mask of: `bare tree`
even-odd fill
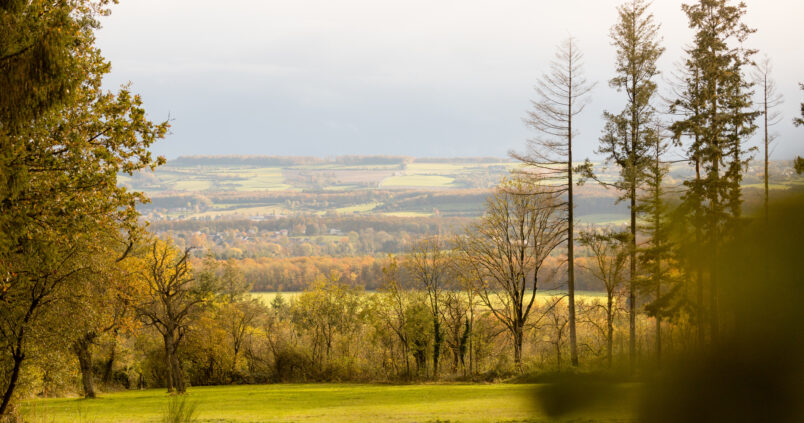
[[[566,211],[566,217],[568,311],[571,361],[575,367],[578,363],[575,317],[574,229],[573,162],[572,145],[577,133],[573,128],[573,121],[584,109],[588,101],[588,95],[594,86],[587,81],[583,74],[583,56],[574,39],[570,37],[559,46],[549,72],[544,74],[536,84],[537,100],[532,101],[533,110],[529,111],[525,123],[539,134],[528,141],[527,152],[523,154],[512,152],[512,156],[538,172],[541,178],[551,185],[554,193],[564,195],[567,200],[562,205]]]
[[[548,342],[552,345],[556,354],[556,362],[558,370],[561,371],[562,353],[562,348],[569,320],[568,315],[559,305],[564,301],[565,296],[556,296],[543,305],[543,309],[542,314],[544,318],[541,327],[547,326],[551,333],[548,338]]]
[[[772,153],[770,146],[778,135],[769,132],[771,127],[781,122],[781,113],[775,110],[783,103],[783,96],[777,90],[775,82],[772,78],[772,63],[769,57],[765,56],[764,59],[755,65],[756,69],[753,76],[755,82],[759,88],[762,97],[759,103],[763,118],[764,138],[763,136],[764,148],[764,213],[766,224],[768,217],[769,191],[769,158]]]
[[[606,314],[606,333],[607,363],[610,368],[612,363],[614,294],[617,287],[622,283],[625,265],[629,260],[629,253],[630,233],[598,233],[589,231],[580,233],[580,243],[588,248],[592,254],[593,264],[587,268],[594,276],[604,284],[607,293]]]
[[[529,178],[521,177],[512,180],[504,181],[493,196],[487,201],[486,211],[480,222],[469,227],[466,236],[458,240],[465,266],[476,275],[477,291],[483,303],[506,328],[512,336],[514,348],[514,359],[517,369],[521,370],[524,329],[535,300],[540,278],[551,277],[544,270],[544,264],[550,254],[566,240],[563,220],[554,218],[560,212],[561,202],[552,191]]]
[[[794,160],[794,165],[795,171],[799,174],[804,173],[804,158],[797,156]],[[794,117],[793,122],[796,127],[804,125],[804,101],[801,104],[801,117]],[[804,83],[800,83],[799,85],[802,91],[804,91]]]

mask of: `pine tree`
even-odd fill
[[[539,178],[549,182],[555,189],[554,194],[566,196],[566,208],[567,238],[568,294],[568,319],[571,359],[573,366],[578,366],[575,306],[574,239],[574,215],[573,176],[572,145],[577,133],[573,126],[573,120],[583,111],[588,100],[588,95],[594,86],[587,81],[583,74],[583,56],[574,38],[568,38],[557,50],[555,59],[551,64],[551,70],[538,81],[536,88],[538,100],[532,102],[533,108],[524,122],[538,133],[536,137],[528,141],[528,150],[526,154],[511,153],[511,155],[539,173]]]
[[[711,338],[716,340],[719,328],[717,306],[719,284],[716,272],[720,244],[735,230],[740,217],[742,200],[740,190],[743,167],[747,160],[743,143],[757,127],[753,125],[758,113],[751,108],[751,84],[743,73],[744,67],[750,63],[754,51],[743,47],[743,43],[753,31],[740,21],[746,10],[745,4],[733,5],[727,0],[701,0],[695,4],[681,6],[689,20],[690,27],[696,31],[693,46],[687,50],[686,69],[686,87],[676,106],[687,111],[688,115],[671,126],[674,136],[679,141],[683,135],[693,135],[693,142],[688,149],[689,160],[695,163],[699,176],[685,183],[687,190],[683,198],[687,210],[700,211],[699,221],[704,255],[698,258],[708,271],[699,275],[699,282],[705,273],[708,279],[707,305]]]
[[[630,211],[629,294],[629,356],[632,370],[636,362],[636,294],[635,283],[637,276],[637,256],[636,252],[638,201],[639,186],[644,182],[645,170],[650,164],[650,139],[655,137],[652,125],[655,113],[655,109],[652,103],[657,87],[654,79],[661,73],[655,64],[664,51],[660,44],[659,25],[654,22],[653,16],[648,10],[650,2],[643,0],[630,0],[618,7],[619,22],[611,29],[610,37],[617,51],[616,62],[616,76],[609,81],[610,86],[625,94],[626,104],[623,110],[616,114],[604,111],[605,126],[597,153],[605,155],[608,163],[614,163],[620,170],[620,179],[611,185],[622,193],[618,200],[627,202]],[[591,163],[587,160],[583,169],[584,176],[594,178]]]
[[[660,128],[652,131],[648,141],[651,145],[651,161],[644,171],[645,190],[639,199],[638,210],[644,219],[640,229],[649,239],[648,244],[640,249],[640,262],[643,270],[639,284],[642,290],[649,292],[653,300],[646,305],[647,313],[655,318],[655,350],[657,363],[661,363],[662,351],[662,319],[669,311],[671,298],[676,292],[669,289],[671,284],[670,267],[673,252],[670,239],[669,208],[666,198],[665,177],[669,171],[668,165],[661,160],[669,145],[662,139]]]

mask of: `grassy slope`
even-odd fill
[[[380,385],[325,384],[281,384],[214,387],[196,387],[189,390],[188,399],[197,404],[198,420],[210,422],[379,422],[429,422],[435,420],[457,422],[545,421],[546,417],[531,400],[539,385],[484,384]],[[162,389],[107,394],[95,400],[67,399],[39,399],[26,402],[23,407],[24,421],[39,422],[148,422],[159,421],[169,397]],[[585,418],[594,417],[597,422],[631,417],[627,413],[608,409],[599,411],[593,416],[575,416]]]

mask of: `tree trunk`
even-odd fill
[[[630,264],[629,297],[628,301],[629,305],[629,360],[630,370],[632,374],[635,372],[636,366],[636,298],[635,289],[636,267],[636,232],[637,228],[636,223],[636,187],[632,185],[630,200],[630,220],[631,218],[630,231],[631,236],[630,243]]]
[[[612,365],[613,355],[613,295],[610,291],[607,294],[607,360],[608,366],[610,369]]]
[[[576,334],[575,286],[574,269],[574,209],[573,186],[572,151],[572,100],[573,98],[572,63],[569,64],[568,103],[568,118],[567,122],[568,126],[567,161],[568,187],[568,299],[568,318],[570,342],[571,364],[578,367],[578,358]],[[570,44],[570,57],[572,57],[572,44]]]
[[[104,369],[102,377],[103,384],[109,384],[112,380],[112,374],[114,362],[116,358],[116,342],[112,343],[111,351],[108,358],[104,364]]]
[[[21,351],[21,343],[22,337],[20,336],[13,354],[13,362],[14,362],[6,390],[3,396],[2,403],[0,403],[0,416],[5,416],[18,379],[24,355]]]
[[[702,257],[700,246],[703,241],[702,230],[702,219],[699,204],[695,211],[695,248],[698,250],[695,259],[696,281],[697,283],[696,290],[698,342],[700,348],[704,348],[705,340],[704,305],[704,286],[702,265],[700,261]],[[696,182],[700,182],[700,161],[696,158],[695,160]]]
[[[186,385],[184,379],[183,374],[176,350],[174,345],[171,364],[174,377],[174,381],[175,387],[177,393],[182,394],[186,392]]]
[[[517,372],[522,373],[522,357],[523,335],[523,331],[522,324],[516,321],[513,333],[514,339],[514,361]]]
[[[434,323],[434,334],[433,357],[433,379],[438,379],[439,358],[442,340],[442,336],[439,323],[437,314],[436,314],[433,321]]]
[[[656,341],[656,353],[657,367],[661,367],[662,353],[662,332],[661,327],[662,323],[661,312],[659,309],[656,314],[655,320],[656,320],[655,336],[656,336],[655,343]],[[656,291],[657,299],[661,298],[661,280],[657,280],[657,284]]]
[[[90,348],[95,337],[95,335],[91,333],[87,333],[73,343],[73,350],[78,358],[79,368],[81,374],[82,384],[85,398],[95,398],[96,396],[94,385],[94,377],[92,367],[92,360]]]
[[[167,391],[171,392],[175,391],[180,394],[183,394],[185,390],[184,379],[181,370],[181,366],[179,363],[179,359],[176,353],[176,335],[173,331],[167,330],[164,335],[165,345],[165,366],[167,369]]]
[[[557,368],[560,373],[561,367],[561,356],[560,339],[559,341],[555,343],[555,348],[557,360]]]
[[[409,348],[406,341],[404,339],[402,344],[403,350],[403,354],[405,359],[406,379],[410,381],[412,376],[411,373],[409,358]]]
[[[239,346],[235,346],[234,350],[233,351],[233,357],[232,366],[230,370],[230,374],[229,379],[230,379],[230,383],[234,383],[234,381],[237,370],[236,365],[237,367],[237,360],[239,352]]]
[[[473,326],[474,322],[473,309],[474,306],[471,297],[469,303],[470,304],[469,317],[469,337],[468,341],[469,363],[469,374],[474,376],[475,372],[474,367],[474,354],[473,331]]]

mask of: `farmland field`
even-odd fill
[[[193,387],[188,390],[187,401],[195,405],[199,422],[372,422],[379,421],[402,422],[467,422],[546,421],[547,417],[535,400],[542,386],[531,384],[429,384],[407,385],[321,384],[280,384],[276,385],[249,385],[214,387]],[[26,422],[58,422],[69,423],[98,422],[160,422],[170,398],[162,388],[105,394],[94,400],[70,398],[37,399],[23,402],[22,414]],[[633,417],[627,401],[595,409],[593,415],[577,415],[570,421],[622,421]]]
[[[145,191],[153,198],[153,204],[143,206],[144,213],[153,221],[164,219],[240,219],[261,216],[279,217],[303,213],[322,215],[326,213],[418,217],[436,215],[445,216],[480,216],[485,197],[497,183],[519,164],[492,158],[456,160],[451,159],[419,161],[413,158],[396,158],[394,163],[381,163],[382,158],[366,159],[361,163],[351,163],[344,159],[324,160],[305,158],[293,158],[283,164],[269,158],[256,158],[249,163],[229,157],[176,158],[153,172],[145,171],[132,176],[120,175],[119,181],[128,188]],[[592,180],[576,190],[578,205],[577,215],[581,223],[596,224],[619,224],[625,219],[627,210],[624,204],[615,205],[616,191],[604,189]],[[800,176],[784,175],[784,162],[774,162],[770,189],[786,190],[800,188],[804,182]],[[684,166],[675,164],[667,180],[677,184],[687,176],[690,170]],[[609,183],[616,180],[617,174],[610,166],[598,168],[598,178]],[[757,175],[749,172],[753,177],[743,185],[747,188],[762,188]]]
[[[429,188],[440,188],[454,186],[454,179],[448,176],[436,175],[405,175],[403,176],[392,176],[383,180],[380,187],[406,187]]]

